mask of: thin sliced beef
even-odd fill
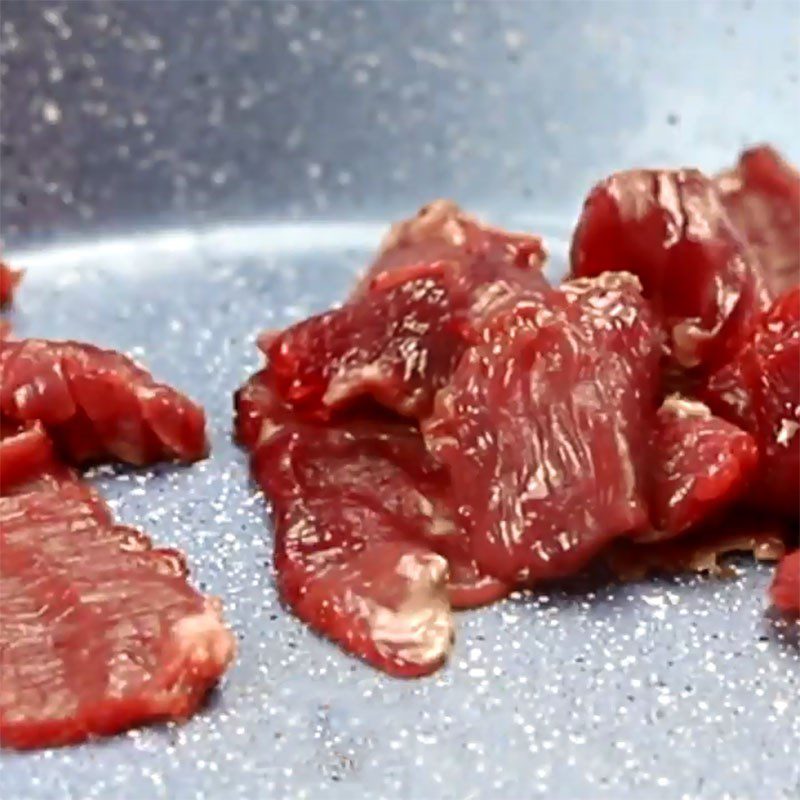
[[[736,426],[712,414],[704,404],[671,394],[659,409],[654,430],[651,457],[651,473],[652,487],[650,511],[654,530],[641,538],[652,541],[670,538],[690,530],[729,506],[745,491],[754,475],[758,464],[758,449],[754,438]]]
[[[771,147],[762,145],[743,152],[736,167],[717,176],[716,183],[729,216],[737,228],[745,237],[756,257],[760,268],[775,295],[800,284],[800,173]]]
[[[362,298],[291,327],[272,342],[268,351],[269,361],[280,394],[308,414],[323,419],[329,417],[333,410],[365,395],[370,395],[387,407],[409,416],[425,412],[430,406],[433,394],[448,378],[466,344],[466,298],[457,298],[444,274],[445,264],[412,266],[402,273],[402,281],[381,286]]]
[[[408,538],[416,538],[448,560],[447,592],[451,605],[457,608],[469,608],[485,604],[506,595],[509,587],[479,571],[471,555],[467,538],[455,523],[448,475],[442,466],[436,463],[427,451],[416,426],[390,416],[375,408],[360,408],[343,415],[335,427],[299,418],[295,410],[280,399],[275,391],[268,370],[262,370],[251,378],[236,394],[236,439],[250,450],[258,451],[259,444],[283,428],[290,430],[300,429],[304,435],[326,437],[332,442],[343,436],[374,452],[383,451],[384,466],[400,482],[395,497],[387,487],[375,485],[369,491],[385,497],[378,501],[395,508],[399,517],[410,513],[412,523],[404,534]],[[323,442],[320,446],[320,460],[333,459],[335,450]],[[331,481],[338,481],[344,485],[349,477],[331,475]],[[423,516],[416,516],[420,508]],[[381,467],[380,459],[375,463]]]
[[[138,531],[113,524],[108,510],[94,491],[64,470],[58,478],[10,487],[17,492],[0,500],[0,744],[18,748],[64,745],[165,718],[183,719],[193,713],[227,666],[235,650],[234,639],[222,623],[218,602],[196,592],[186,581],[186,565],[177,551],[152,549],[149,539]],[[2,446],[3,468],[10,453]]]
[[[589,194],[572,241],[571,264],[573,276],[593,276],[609,270],[626,270],[640,277],[645,296],[652,301],[668,335],[667,346],[675,364],[684,369],[723,363],[740,343],[755,316],[769,304],[769,293],[751,252],[729,219],[713,182],[695,169],[673,171],[638,170],[616,173],[596,186]]]
[[[470,537],[475,558],[481,570],[509,582],[527,582],[573,574],[613,538],[647,530],[646,474],[648,439],[656,409],[659,375],[660,341],[655,323],[634,276],[610,272],[597,279],[574,281],[538,304],[526,303],[492,322],[485,341],[466,352],[448,386],[439,393],[432,417],[422,425],[430,450],[450,471],[455,501]]]
[[[96,492],[86,482],[81,482],[76,471],[59,460],[49,437],[39,422],[26,426],[0,421],[0,498],[37,492],[56,492],[66,485],[83,492],[85,502],[94,506],[96,519],[112,523],[106,504]]]
[[[778,565],[770,591],[773,604],[784,613],[796,615],[800,613],[800,550],[796,550],[783,558]]]
[[[507,594],[506,586],[477,572],[463,535],[453,521],[447,473],[428,456],[419,432],[410,424],[376,413],[345,417],[330,426],[304,422],[274,394],[267,371],[255,375],[237,394],[237,439],[253,448],[252,472],[271,502],[275,524],[275,565],[280,594],[293,611],[310,626],[338,642],[342,647],[392,674],[408,676],[428,673],[441,665],[449,650],[454,632],[450,606],[473,606]]]
[[[11,425],[0,421],[0,495],[10,494],[13,488],[37,478],[54,463],[55,458],[51,441],[44,429],[38,422],[26,427]]]
[[[719,577],[727,577],[735,574],[735,570],[725,562],[726,557],[735,554],[751,555],[760,561],[777,561],[783,556],[786,546],[787,531],[783,522],[751,516],[740,508],[736,508],[726,517],[705,528],[694,531],[689,535],[650,543],[623,541],[615,544],[606,555],[606,560],[612,572],[622,580],[639,580],[651,574],[675,574],[697,572]]]
[[[327,419],[333,410],[367,395],[404,416],[420,418],[429,413],[434,394],[447,381],[468,343],[475,339],[481,320],[512,294],[547,289],[541,270],[544,256],[540,240],[529,235],[507,233],[481,225],[450,203],[439,202],[423,209],[417,217],[394,228],[370,271],[346,305],[304,321],[271,338],[266,349],[278,393],[308,415]]]
[[[11,269],[5,262],[0,261],[0,308],[6,307],[12,303],[15,290],[22,278],[22,271]]]
[[[22,272],[14,270],[7,266],[4,262],[0,261],[0,310],[5,310],[13,301],[15,290],[22,278]],[[3,318],[0,321],[0,340],[10,337],[12,333],[11,322]]]
[[[379,422],[355,421],[353,430],[347,427],[324,428],[266,418],[266,427],[253,454],[253,475],[271,501],[275,524],[275,565],[279,590],[285,602],[309,625],[376,666],[396,675],[419,675],[436,669],[446,658],[453,636],[453,624],[446,590],[447,562],[428,548],[415,543],[427,529],[443,523],[427,499],[417,490],[403,465],[416,472],[420,448],[403,425],[388,430]]]
[[[73,463],[86,463],[109,459],[140,465],[166,459],[193,461],[207,454],[204,413],[201,408],[172,388],[154,381],[150,374],[122,354],[71,341],[59,342],[36,339],[0,342],[0,410],[5,418],[22,423],[41,422],[64,455]]]
[[[705,385],[700,389],[702,398],[714,412],[752,434],[758,444],[760,456],[759,469],[750,498],[751,502],[766,510],[795,517],[800,513],[800,366],[800,286],[778,298],[770,310],[759,318],[750,334],[729,362],[710,375]]]
[[[354,291],[354,297],[368,292],[393,272],[418,264],[449,263],[453,268],[460,266],[474,290],[500,281],[514,288],[540,287],[540,277],[546,258],[546,253],[540,238],[529,234],[508,231],[489,226],[463,211],[453,201],[437,200],[425,206],[413,217],[393,225],[381,245],[375,260]]]

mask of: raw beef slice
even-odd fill
[[[398,515],[409,515],[411,522],[406,535],[420,540],[448,560],[447,592],[451,605],[457,608],[470,608],[494,601],[509,592],[506,585],[481,573],[471,556],[467,539],[454,522],[449,480],[446,470],[434,461],[426,450],[417,427],[374,410],[367,412],[363,409],[342,416],[335,428],[300,420],[292,408],[279,399],[272,385],[268,371],[264,370],[253,376],[236,395],[236,428],[238,441],[253,451],[281,427],[302,429],[303,433],[310,436],[316,428],[316,435],[334,440],[343,435],[366,447],[383,448],[387,468],[404,484],[395,496],[381,485],[373,487],[378,502],[389,506],[397,502]],[[321,462],[333,455],[323,442],[321,446]],[[422,510],[422,517],[418,516],[418,505]]]
[[[79,477],[75,470],[58,460],[52,442],[41,424],[37,422],[27,426],[10,423],[0,419],[0,498],[21,494],[28,494],[36,491],[57,490],[66,483],[84,487],[86,501],[96,505],[98,518],[105,518],[107,511],[104,501],[87,484],[79,483]]]
[[[783,612],[797,615],[800,611],[800,550],[796,550],[783,558],[778,565],[770,591],[773,603]]]
[[[311,415],[326,419],[334,409],[367,395],[402,415],[419,418],[429,413],[435,392],[447,381],[467,344],[475,338],[479,320],[505,299],[522,291],[540,291],[547,287],[541,271],[544,255],[540,240],[530,235],[514,234],[483,226],[450,203],[440,201],[423,209],[417,217],[394,227],[370,271],[347,303],[342,307],[303,321],[271,339],[266,350],[280,396]]]
[[[508,231],[487,225],[463,211],[452,201],[436,200],[421,208],[415,216],[393,225],[381,245],[375,260],[354,291],[354,296],[359,296],[367,292],[386,275],[413,265],[446,262],[454,268],[459,267],[473,290],[490,285],[499,280],[511,287],[524,289],[532,286],[537,288],[541,285],[540,276],[547,256],[540,238],[529,234]]]
[[[26,427],[9,424],[0,419],[0,490],[0,495],[9,494],[12,487],[34,480],[54,462],[54,455],[51,441],[39,423]]]
[[[642,532],[648,528],[646,477],[648,439],[656,409],[659,373],[660,342],[655,321],[634,277],[624,273],[608,273],[596,279],[573,281],[538,305],[527,303],[492,323],[491,338],[467,351],[447,387],[438,394],[433,415],[422,425],[431,452],[449,468],[455,501],[470,536],[474,557],[482,571],[509,582],[529,582],[573,574],[614,537]]]
[[[749,335],[728,363],[710,375],[701,392],[702,398],[715,413],[749,432],[756,440],[760,452],[759,470],[749,500],[763,509],[793,517],[800,515],[800,366],[800,286],[779,297],[768,312],[760,317]]]
[[[626,270],[640,277],[645,296],[652,301],[668,335],[667,346],[675,363],[683,369],[722,363],[736,349],[755,316],[768,305],[769,295],[754,258],[729,219],[713,182],[696,170],[686,169],[677,171],[636,170],[616,173],[596,186],[587,197],[571,246],[571,266],[573,276],[593,276],[609,270]]]
[[[235,649],[233,637],[223,625],[217,600],[202,596],[187,584],[184,559],[176,551],[152,549],[148,538],[137,531],[113,524],[104,502],[66,470],[60,478],[15,489],[14,495],[0,498],[0,744],[20,748],[61,745],[115,732],[156,719],[184,718],[192,714],[229,663]],[[2,448],[3,468],[8,457],[19,457]]]
[[[280,595],[301,619],[374,665],[396,675],[420,675],[438,668],[448,653],[454,633],[450,607],[479,605],[505,595],[506,586],[477,572],[463,535],[452,519],[447,473],[428,456],[419,432],[409,424],[378,415],[341,418],[334,426],[303,422],[275,394],[266,371],[255,375],[237,394],[237,432],[239,440],[253,448],[252,472],[272,504],[275,527],[275,565]]]
[[[0,410],[5,418],[22,423],[41,422],[65,456],[74,463],[93,462],[109,458],[137,465],[168,459],[194,461],[207,453],[204,411],[174,389],[154,381],[150,374],[122,354],[71,341],[59,342],[36,339],[16,341],[0,340]]]
[[[15,290],[22,277],[22,272],[18,270],[14,270],[0,260],[0,309],[12,303]]]
[[[269,364],[281,395],[300,409],[323,420],[335,409],[367,394],[401,414],[413,416],[429,408],[433,394],[448,378],[465,346],[466,299],[456,299],[444,273],[444,264],[412,266],[401,275],[405,280],[384,285],[362,298],[292,326],[272,341],[268,350]]]
[[[641,538],[650,541],[661,540],[685,533],[727,507],[742,494],[755,474],[758,462],[758,449],[754,438],[733,424],[713,415],[704,404],[671,394],[659,409],[654,430],[651,457],[651,520],[655,529]]]
[[[757,258],[758,264],[774,294],[778,294],[800,283],[800,173],[769,146],[759,146],[747,150],[742,154],[736,167],[717,176],[716,183],[728,214],[736,227],[744,236]]]

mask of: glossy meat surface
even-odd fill
[[[770,591],[773,604],[784,613],[796,615],[800,613],[800,550],[796,550],[783,558],[778,565]]]
[[[15,291],[22,277],[22,272],[11,268],[0,260],[0,308],[6,307],[12,303]]]
[[[613,175],[590,192],[572,243],[572,280],[552,289],[542,277],[543,250],[537,239],[488,228],[446,201],[437,201],[391,229],[376,259],[343,306],[259,339],[268,363],[236,395],[238,441],[253,452],[252,472],[272,504],[276,529],[275,562],[281,594],[300,618],[373,664],[397,675],[423,675],[442,663],[452,636],[449,608],[489,602],[516,586],[573,576],[601,552],[620,573],[691,570],[723,573],[722,555],[744,551],[766,559],[784,552],[784,519],[746,517],[754,501],[785,516],[797,512],[798,366],[795,301],[783,298],[772,309],[768,275],[755,246],[727,215],[721,182],[689,170],[634,170]]]
[[[673,537],[692,529],[739,498],[755,474],[758,463],[758,449],[754,438],[734,425],[714,415],[701,403],[671,394],[659,409],[654,430],[651,459],[652,469],[651,519],[655,531],[644,536],[650,541]]]
[[[146,722],[168,718],[182,719],[193,713],[227,666],[235,649],[233,637],[223,625],[217,601],[199,594],[187,583],[185,562],[177,551],[152,549],[149,539],[138,531],[114,525],[106,506],[92,490],[65,470],[44,481],[12,486],[13,493],[0,498],[0,741],[5,746],[23,748],[62,745],[116,732]],[[2,449],[3,467],[9,451]]]
[[[445,275],[443,265],[417,265],[405,271],[403,282],[377,288],[364,297],[351,301],[344,306],[297,324],[275,339],[267,352],[280,395],[308,413],[324,419],[335,409],[367,394],[386,406],[408,416],[424,413],[430,406],[434,393],[449,377],[466,345],[466,298],[456,296]]]
[[[716,183],[726,210],[733,223],[746,239],[773,293],[778,294],[800,284],[800,173],[769,146],[762,145],[743,152],[736,167],[717,176]]]
[[[75,464],[111,459],[138,465],[166,459],[191,461],[204,457],[207,452],[204,412],[200,407],[172,388],[154,381],[151,375],[122,354],[83,343],[25,339],[0,341],[0,410],[5,418],[22,423],[41,422],[65,457]]]
[[[394,675],[418,675],[434,670],[447,658],[453,635],[453,623],[446,591],[447,561],[414,542],[437,525],[451,525],[418,490],[404,467],[417,472],[422,451],[409,429],[401,425],[388,430],[378,422],[357,421],[354,427],[325,428],[266,419],[267,428],[253,454],[253,475],[272,502],[276,536],[274,560],[281,597],[301,619],[345,648]]]
[[[424,209],[413,219],[394,226],[375,263],[345,305],[297,324],[270,340],[267,352],[280,396],[308,413],[325,419],[333,410],[366,395],[404,416],[420,418],[429,413],[435,392],[445,384],[482,320],[510,295],[547,288],[541,269],[545,255],[539,238],[485,227],[450,203],[439,201]]]
[[[648,526],[646,475],[648,438],[657,406],[659,339],[656,326],[635,278],[627,274],[609,273],[597,279],[574,281],[540,303],[525,303],[493,322],[484,342],[467,351],[450,383],[437,397],[434,413],[422,426],[431,452],[449,468],[455,498],[478,565],[488,573],[510,582],[527,582],[573,574],[614,537],[643,532]]]
[[[652,301],[667,334],[667,347],[675,364],[685,369],[723,363],[738,346],[755,316],[769,304],[769,292],[749,248],[729,219],[714,183],[697,170],[634,170],[614,174],[596,186],[588,196],[572,240],[571,267],[573,276],[593,276],[609,270],[626,270],[640,277],[645,296]]]
[[[711,375],[702,390],[702,397],[714,412],[752,434],[758,444],[760,456],[759,471],[749,500],[765,510],[797,517],[800,512],[800,366],[800,287],[786,293],[776,300],[771,309],[760,317],[750,334],[729,362]]]
[[[54,454],[52,444],[44,429],[38,422],[27,427],[7,424],[0,421],[0,495],[10,494],[13,489],[35,479],[54,464]]]
[[[252,473],[272,503],[276,534],[274,562],[282,598],[302,620],[349,651],[392,674],[407,676],[424,674],[438,668],[449,651],[454,631],[450,606],[463,607],[483,604],[507,594],[507,586],[480,573],[453,518],[448,476],[429,456],[416,427],[377,412],[349,416],[327,425],[303,421],[273,392],[268,371],[261,371],[237,393],[237,439],[253,449]]]
[[[355,289],[354,297],[366,293],[392,273],[419,264],[448,263],[453,270],[463,273],[471,288],[478,289],[500,281],[511,287],[519,288],[538,287],[547,252],[538,236],[495,228],[466,213],[452,201],[436,200],[420,209],[416,215],[393,225],[381,244],[376,258]]]

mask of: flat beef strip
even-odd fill
[[[770,310],[759,317],[746,338],[729,361],[711,374],[699,391],[701,397],[715,413],[740,427],[754,437],[759,449],[759,468],[748,501],[765,510],[795,518],[800,514],[800,366],[800,286],[777,298]]]
[[[327,419],[334,410],[367,395],[404,416],[423,418],[431,409],[434,393],[446,383],[467,345],[475,339],[478,322],[509,295],[548,288],[542,272],[544,253],[540,239],[531,235],[509,233],[482,225],[451,203],[441,200],[424,208],[415,218],[393,227],[376,260],[349,300],[341,307],[302,321],[268,340],[265,349],[278,393],[305,413]]]
[[[198,594],[188,583],[184,558],[176,550],[152,548],[149,538],[137,530],[114,524],[108,508],[98,495],[69,469],[47,457],[51,452],[41,426],[6,434],[0,444],[0,471],[3,477],[0,509],[0,744],[18,749],[65,745],[161,719],[183,719],[194,713],[233,657],[236,642],[222,622],[218,600]]]
[[[541,273],[546,260],[546,252],[539,236],[518,232],[512,232],[487,225],[448,200],[436,200],[422,207],[415,216],[394,224],[381,244],[376,258],[355,288],[352,296],[357,297],[369,292],[389,274],[415,264],[449,263],[454,268],[459,264],[471,288],[481,294],[480,289],[500,281],[515,290],[541,286]]]
[[[193,461],[205,456],[208,448],[205,432],[205,418],[203,409],[172,388],[154,381],[148,372],[120,353],[77,342],[23,339],[0,341],[0,411],[5,419],[23,423],[38,421],[45,427],[59,449],[70,462],[81,464],[111,459],[137,465],[163,460]]]
[[[717,176],[715,180],[725,208],[734,224],[745,237],[772,292],[776,295],[800,284],[800,173],[771,147],[763,145],[743,151],[736,167]]]
[[[0,495],[8,495],[21,486],[27,487],[30,482],[38,480],[46,473],[56,467],[56,463],[52,443],[41,424],[37,422],[27,426],[7,422],[0,417],[0,464],[3,468],[0,472]]]
[[[449,651],[453,635],[452,606],[470,608],[505,596],[508,586],[478,572],[462,532],[454,523],[447,472],[428,455],[419,431],[409,423],[376,411],[343,416],[334,423],[317,424],[303,420],[276,395],[267,370],[253,376],[236,395],[238,440],[253,450],[252,474],[270,500],[275,524],[275,564],[278,586],[284,600],[301,619],[348,650],[393,675],[408,676],[424,674],[438,668]]]
[[[659,384],[660,338],[658,328],[636,278],[624,273],[608,273],[596,279],[570,282],[541,302],[525,303],[497,318],[485,329],[485,341],[467,351],[447,387],[438,394],[433,415],[422,424],[426,440],[434,456],[449,468],[456,506],[470,537],[473,554],[480,569],[507,582],[530,582],[573,574],[615,537],[640,533],[649,528],[646,473],[650,431],[654,422]]]

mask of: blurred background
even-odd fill
[[[433,196],[449,196],[504,223],[517,214],[573,219],[590,182],[611,170],[632,165],[697,164],[711,171],[733,161],[742,145],[766,139],[800,159],[800,17],[796,0],[669,2],[150,2],[34,2],[4,0],[2,6],[1,231],[7,246],[32,246],[51,240],[167,227],[281,219],[382,220],[406,214]]]

